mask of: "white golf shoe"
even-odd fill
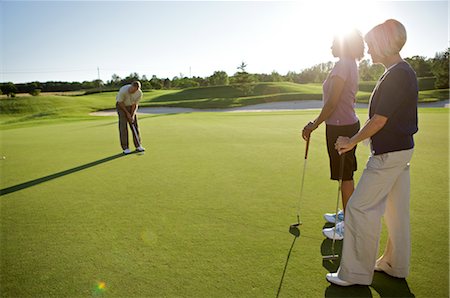
[[[141,146],[140,146],[136,148],[136,151],[139,152],[144,152],[145,150],[145,148]]]
[[[327,228],[323,229],[323,235],[332,240],[334,235],[335,240],[343,240],[344,238],[344,221],[343,221],[336,224],[336,231],[334,231],[335,229],[334,227],[330,228]]]
[[[354,284],[343,280],[338,277],[338,273],[337,272],[335,273],[328,273],[326,276],[327,281],[329,281],[329,282],[339,286],[350,286],[354,285]]]
[[[336,214],[334,213],[326,213],[324,214],[324,218],[327,222],[331,223],[335,223],[336,218]],[[338,223],[343,221],[344,219],[344,214],[343,210],[339,210],[337,218],[338,218]]]
[[[123,153],[126,155],[131,153],[131,150],[127,148],[128,149],[123,150]]]

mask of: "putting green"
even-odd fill
[[[260,113],[202,113],[142,116],[140,123],[146,154],[120,156],[116,118],[109,117],[99,120],[52,124],[1,130],[1,174],[1,295],[5,297],[52,296],[76,297],[106,295],[120,297],[130,296],[237,297],[279,297],[393,296],[442,297],[448,295],[448,200],[449,194],[448,109],[420,109],[420,130],[416,137],[416,148],[411,167],[412,189],[411,204],[412,248],[411,275],[404,281],[377,273],[372,287],[338,288],[327,283],[324,275],[338,265],[322,261],[322,254],[329,254],[330,241],[325,241],[321,233],[324,223],[321,215],[334,209],[337,185],[328,179],[328,164],[323,127],[314,133],[311,143],[303,195],[301,236],[296,238],[288,232],[289,224],[294,223],[303,162],[304,142],[300,140],[299,131],[317,112],[311,111]],[[361,145],[357,150],[359,166],[356,179],[360,176],[369,152],[368,148]],[[365,122],[367,110],[360,110],[361,120]],[[382,235],[382,248],[386,239],[385,229]]]

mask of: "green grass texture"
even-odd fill
[[[140,103],[140,107],[180,107],[204,109],[211,108],[224,108],[239,107],[261,103],[298,100],[322,100],[322,86],[318,84],[299,84],[284,82],[277,83],[261,83],[253,84],[252,92],[246,95],[233,85],[209,87],[191,88],[180,90],[154,90],[144,91],[144,98]],[[104,92],[80,96],[70,96],[44,95],[35,97],[24,96],[8,99],[0,99],[0,129],[22,126],[36,125],[42,122],[68,122],[89,119],[93,119],[88,113],[99,110],[115,108],[115,100],[116,92]],[[420,91],[418,101],[425,102],[449,99],[449,89]],[[359,91],[357,95],[358,102],[369,102],[370,92]],[[368,90],[373,87],[374,82],[365,82],[361,86]]]
[[[140,116],[140,124],[145,154],[121,155],[116,117],[106,117],[99,120],[70,122],[45,122],[35,126],[13,127],[1,131],[1,177],[0,216],[1,297],[277,297],[435,297],[446,297],[449,293],[448,199],[449,195],[448,109],[419,109],[420,129],[415,138],[416,146],[411,166],[411,208],[412,252],[410,276],[406,280],[393,278],[377,272],[372,286],[343,288],[331,285],[325,279],[325,274],[336,269],[339,263],[323,262],[322,255],[330,253],[331,242],[322,236],[323,213],[334,210],[338,183],[330,181],[323,125],[313,133],[306,168],[303,195],[300,207],[303,224],[298,238],[288,233],[289,225],[295,222],[303,167],[305,144],[300,138],[300,129],[317,115],[317,111],[257,113],[194,113]],[[361,144],[357,149],[358,169],[355,177],[358,182],[370,150]],[[362,124],[367,118],[367,109],[358,110]],[[383,229],[380,246],[384,248],[387,231]],[[338,241],[337,252],[342,248]]]

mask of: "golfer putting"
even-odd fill
[[[128,125],[130,125],[133,137],[133,141],[137,152],[144,152],[145,148],[142,147],[138,124],[137,113],[139,101],[142,99],[143,93],[141,90],[141,84],[139,81],[135,81],[130,84],[121,87],[116,97],[116,107],[119,118],[119,130],[121,146],[124,154],[130,154],[128,132]]]

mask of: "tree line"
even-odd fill
[[[40,94],[40,92],[63,92],[85,90],[88,92],[94,92],[116,90],[123,85],[128,84],[136,80],[141,81],[143,90],[157,89],[180,89],[204,86],[235,85],[247,94],[250,90],[250,83],[261,82],[290,82],[303,84],[304,83],[322,83],[335,64],[332,62],[321,63],[305,69],[300,72],[289,71],[286,75],[282,75],[275,71],[269,74],[248,73],[246,70],[247,65],[243,62],[237,67],[237,71],[234,75],[230,76],[224,71],[215,71],[210,77],[187,77],[181,74],[172,78],[159,78],[154,75],[149,79],[144,75],[141,76],[137,73],[132,73],[126,77],[122,78],[115,74],[106,82],[99,80],[79,82],[59,82],[55,81],[14,84],[12,82],[0,83],[0,90],[2,94],[6,94],[8,97],[13,96],[17,93],[28,93],[35,96]],[[449,53],[450,47],[446,51],[437,53],[434,58],[428,58],[421,56],[416,56],[404,58],[414,69],[418,77],[435,77],[435,89],[444,89],[449,88]],[[377,64],[373,64],[367,59],[359,62],[359,75],[361,81],[376,81],[384,71],[384,66]]]

